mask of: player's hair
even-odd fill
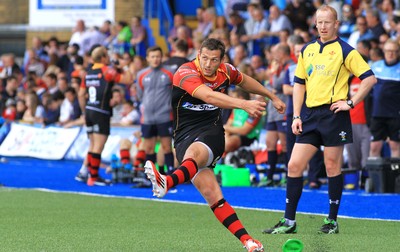
[[[323,11],[330,11],[332,14],[336,22],[337,19],[338,21],[338,15],[336,10],[332,7],[326,4],[321,5],[318,9],[317,8],[316,14],[318,14],[318,12]]]
[[[101,60],[102,58],[107,56],[107,51],[104,47],[100,46],[102,47],[98,47],[93,50],[91,56],[94,62],[97,63],[101,63]]]
[[[212,51],[214,50],[218,50],[221,52],[220,59],[223,59],[225,55],[225,45],[220,40],[212,38],[208,38],[204,40],[200,48],[200,55],[201,53],[203,48],[207,48],[207,49]]]
[[[181,39],[177,39],[179,40],[175,41],[175,44],[174,44],[177,51],[183,52],[187,53],[189,49],[188,44],[185,40]]]
[[[150,52],[153,52],[158,51],[162,54],[161,55],[163,54],[161,47],[157,46],[151,46],[153,47],[149,47],[146,51],[146,56],[148,56]]]

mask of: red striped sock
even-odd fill
[[[90,174],[91,178],[98,178],[99,169],[101,161],[101,154],[95,153],[91,153],[90,166]]]
[[[136,168],[139,167],[143,167],[145,161],[146,155],[145,151],[143,150],[139,150],[136,155],[136,156],[135,160],[134,165]]]
[[[120,152],[121,163],[124,164],[128,164],[130,161],[130,154],[129,149],[121,149]]]
[[[193,159],[189,158],[190,159],[185,159],[181,164],[179,168],[178,168],[169,176],[167,176],[167,189],[169,189],[179,184],[181,184],[192,179],[197,172],[198,168],[196,163]]]
[[[251,239],[250,235],[248,234],[246,230],[243,226],[238,218],[236,213],[234,209],[230,206],[228,202],[226,202],[224,198],[218,201],[218,202],[211,206],[211,208],[214,213],[214,214],[219,221],[234,235],[244,244],[246,240]]]

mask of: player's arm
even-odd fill
[[[253,100],[246,100],[232,97],[220,92],[214,91],[210,88],[203,84],[204,85],[200,85],[192,95],[194,97],[203,101],[206,103],[216,106],[220,108],[230,109],[239,108],[245,110],[250,116],[255,117],[260,117],[265,109],[266,103],[261,101]]]
[[[125,68],[121,74],[120,81],[118,82],[124,84],[128,85],[131,85],[133,82],[133,77],[131,73],[127,67],[126,70]]]
[[[284,113],[286,108],[286,107],[285,103],[281,100],[274,94],[259,83],[258,81],[251,77],[245,74],[243,74],[243,79],[242,83],[238,85],[243,88],[245,90],[251,93],[262,95],[262,96],[267,97],[272,101],[273,105],[278,112],[280,113]]]

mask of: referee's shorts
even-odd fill
[[[342,111],[335,113],[330,110],[330,104],[320,106],[311,108],[304,107],[301,117],[302,117],[302,134],[296,137],[296,143],[305,143],[314,145],[318,148],[322,145],[327,147],[334,146],[339,146],[353,142],[351,119],[349,111]]]

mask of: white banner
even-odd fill
[[[40,128],[27,125],[17,124],[11,124],[11,130],[3,142],[0,147],[0,155],[7,156],[19,156],[39,158],[41,159],[58,160],[62,159],[78,135],[80,130],[80,128],[65,129],[56,127]]]
[[[107,20],[114,21],[115,5],[114,0],[29,0],[29,25],[33,27],[74,27],[77,20],[82,19],[88,27],[95,26],[101,26],[104,21]]]

